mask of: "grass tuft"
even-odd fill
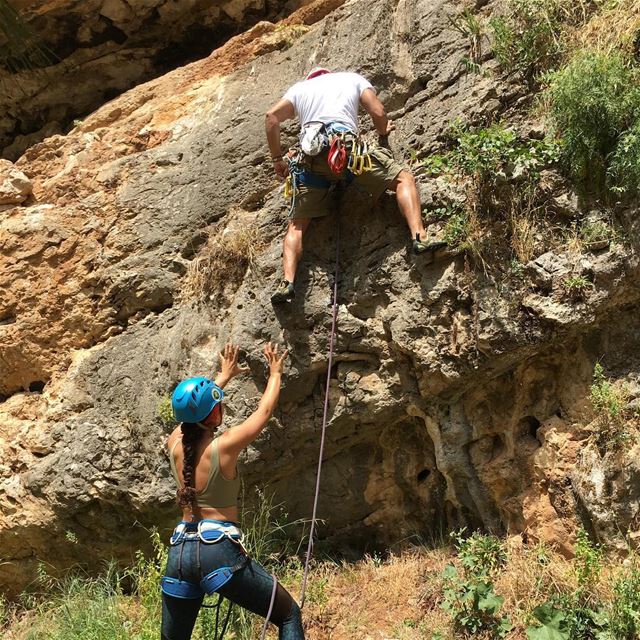
[[[266,245],[255,226],[232,230],[228,228],[209,235],[208,239],[196,258],[190,264],[185,279],[183,290],[183,298],[187,300],[205,301],[237,290],[248,270],[256,267],[256,258]]]

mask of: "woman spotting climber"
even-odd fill
[[[172,404],[176,419],[182,423],[169,437],[168,445],[171,467],[178,486],[177,499],[183,511],[182,518],[171,538],[166,573],[162,580],[162,640],[189,640],[205,594],[218,593],[232,602],[266,618],[271,608],[270,621],[279,626],[279,640],[298,640],[304,638],[300,609],[289,593],[278,584],[274,595],[274,578],[260,565],[248,557],[241,543],[242,533],[238,526],[238,494],[240,482],[236,466],[240,452],[257,438],[266,425],[278,401],[283,364],[288,352],[278,353],[278,346],[268,343],[263,350],[271,374],[257,409],[247,420],[216,437],[216,431],[223,419],[223,389],[230,379],[249,369],[238,365],[238,347],[227,345],[221,353],[221,370],[214,382],[205,378],[191,378],[180,383],[173,393]]]

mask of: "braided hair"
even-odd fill
[[[191,423],[182,423],[181,428],[182,436],[183,458],[183,487],[177,489],[177,502],[180,507],[184,508],[189,507],[193,513],[198,508],[197,501],[197,495],[195,487],[195,469],[197,445],[204,432],[198,425]]]

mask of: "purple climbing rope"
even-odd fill
[[[274,574],[272,574],[273,584],[271,598],[269,607],[267,615],[265,619],[264,624],[260,638],[260,640],[264,640],[266,636],[267,629],[269,624],[275,601],[276,594],[277,588],[277,580]]]
[[[336,242],[336,255],[334,275],[332,319],[332,325],[329,344],[329,354],[325,393],[322,426],[317,470],[315,491],[308,545],[306,554],[300,601],[300,608],[304,606],[305,597],[309,567],[313,549],[317,510],[319,495],[320,483],[326,431],[329,399],[329,391],[333,357],[334,346],[336,335],[338,303],[337,299],[339,270],[340,244],[340,225],[338,219]]]

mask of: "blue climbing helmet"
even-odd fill
[[[194,377],[181,381],[172,394],[172,407],[176,421],[193,423],[202,421],[209,415],[216,405],[224,399],[224,391],[211,380],[203,377]]]

